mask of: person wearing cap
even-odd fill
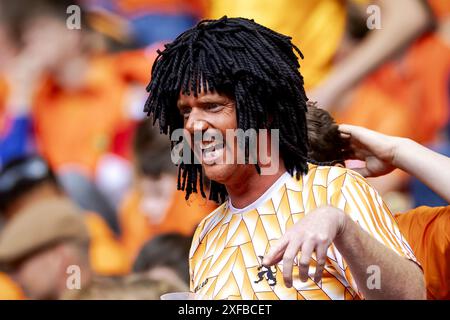
[[[16,216],[28,208],[32,208],[37,205],[46,203],[49,201],[64,201],[73,205],[70,199],[64,192],[60,186],[52,171],[47,164],[41,157],[35,156],[27,156],[7,163],[0,172],[0,219],[7,225]],[[114,236],[112,231],[101,217],[95,213],[82,211],[80,209],[79,214],[86,224],[91,239],[89,247],[89,252],[90,264],[95,273],[106,276],[115,275],[121,275],[127,273],[131,266],[125,251],[123,247]],[[8,288],[12,287],[6,283],[11,283],[7,277],[0,277],[0,287],[5,286]],[[9,297],[13,289],[8,289],[9,294],[5,297]]]
[[[58,299],[64,297],[70,289],[87,287],[92,279],[93,273],[89,261],[89,232],[82,215],[76,207],[67,199],[47,199],[32,204],[26,207],[14,216],[5,226],[0,234],[0,267],[12,275],[12,276],[24,290],[28,298],[35,299]],[[72,274],[76,276],[78,271],[78,279],[74,278],[73,287],[69,286],[68,279]]]
[[[0,234],[0,268],[11,274],[24,290],[28,298],[41,300],[46,299],[127,299],[139,298],[144,299],[157,299],[162,294],[173,291],[180,291],[181,286],[164,279],[143,275],[133,275],[121,277],[103,277],[96,275],[90,266],[89,257],[89,232],[86,224],[78,209],[68,199],[49,199],[29,206],[11,219]],[[147,293],[141,289],[147,285]]]

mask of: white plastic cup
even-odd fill
[[[171,292],[173,293],[168,293],[161,295],[160,300],[197,300],[198,298],[196,294],[192,292]]]

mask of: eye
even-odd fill
[[[215,112],[221,110],[222,106],[218,104],[212,103],[211,104],[207,104],[206,109],[207,110],[213,112]]]

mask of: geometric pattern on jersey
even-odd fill
[[[358,290],[349,268],[341,255],[332,244],[328,250],[322,279],[318,284],[313,281],[316,263],[314,254],[311,263],[307,282],[300,282],[297,260],[298,256],[294,261],[293,276],[293,287],[287,288],[284,284],[282,274],[283,266],[281,261],[269,269],[261,266],[261,259],[285,232],[289,228],[312,210],[320,206],[329,204],[341,209],[366,231],[379,241],[400,255],[417,262],[410,247],[400,232],[394,218],[378,194],[363,178],[353,171],[339,167],[328,167],[309,164],[309,172],[298,180],[285,173],[254,203],[242,209],[233,208],[230,202],[226,202],[214,211],[200,223],[195,232],[189,256],[190,274],[190,289],[197,294],[199,299],[236,299],[255,300],[282,299],[309,300],[322,299],[341,300],[362,299],[362,295]]]

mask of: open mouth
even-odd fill
[[[222,158],[224,148],[224,144],[221,142],[208,142],[202,141],[199,145],[201,151],[202,159],[202,163],[207,165],[211,165],[215,164],[219,161],[218,160]]]

